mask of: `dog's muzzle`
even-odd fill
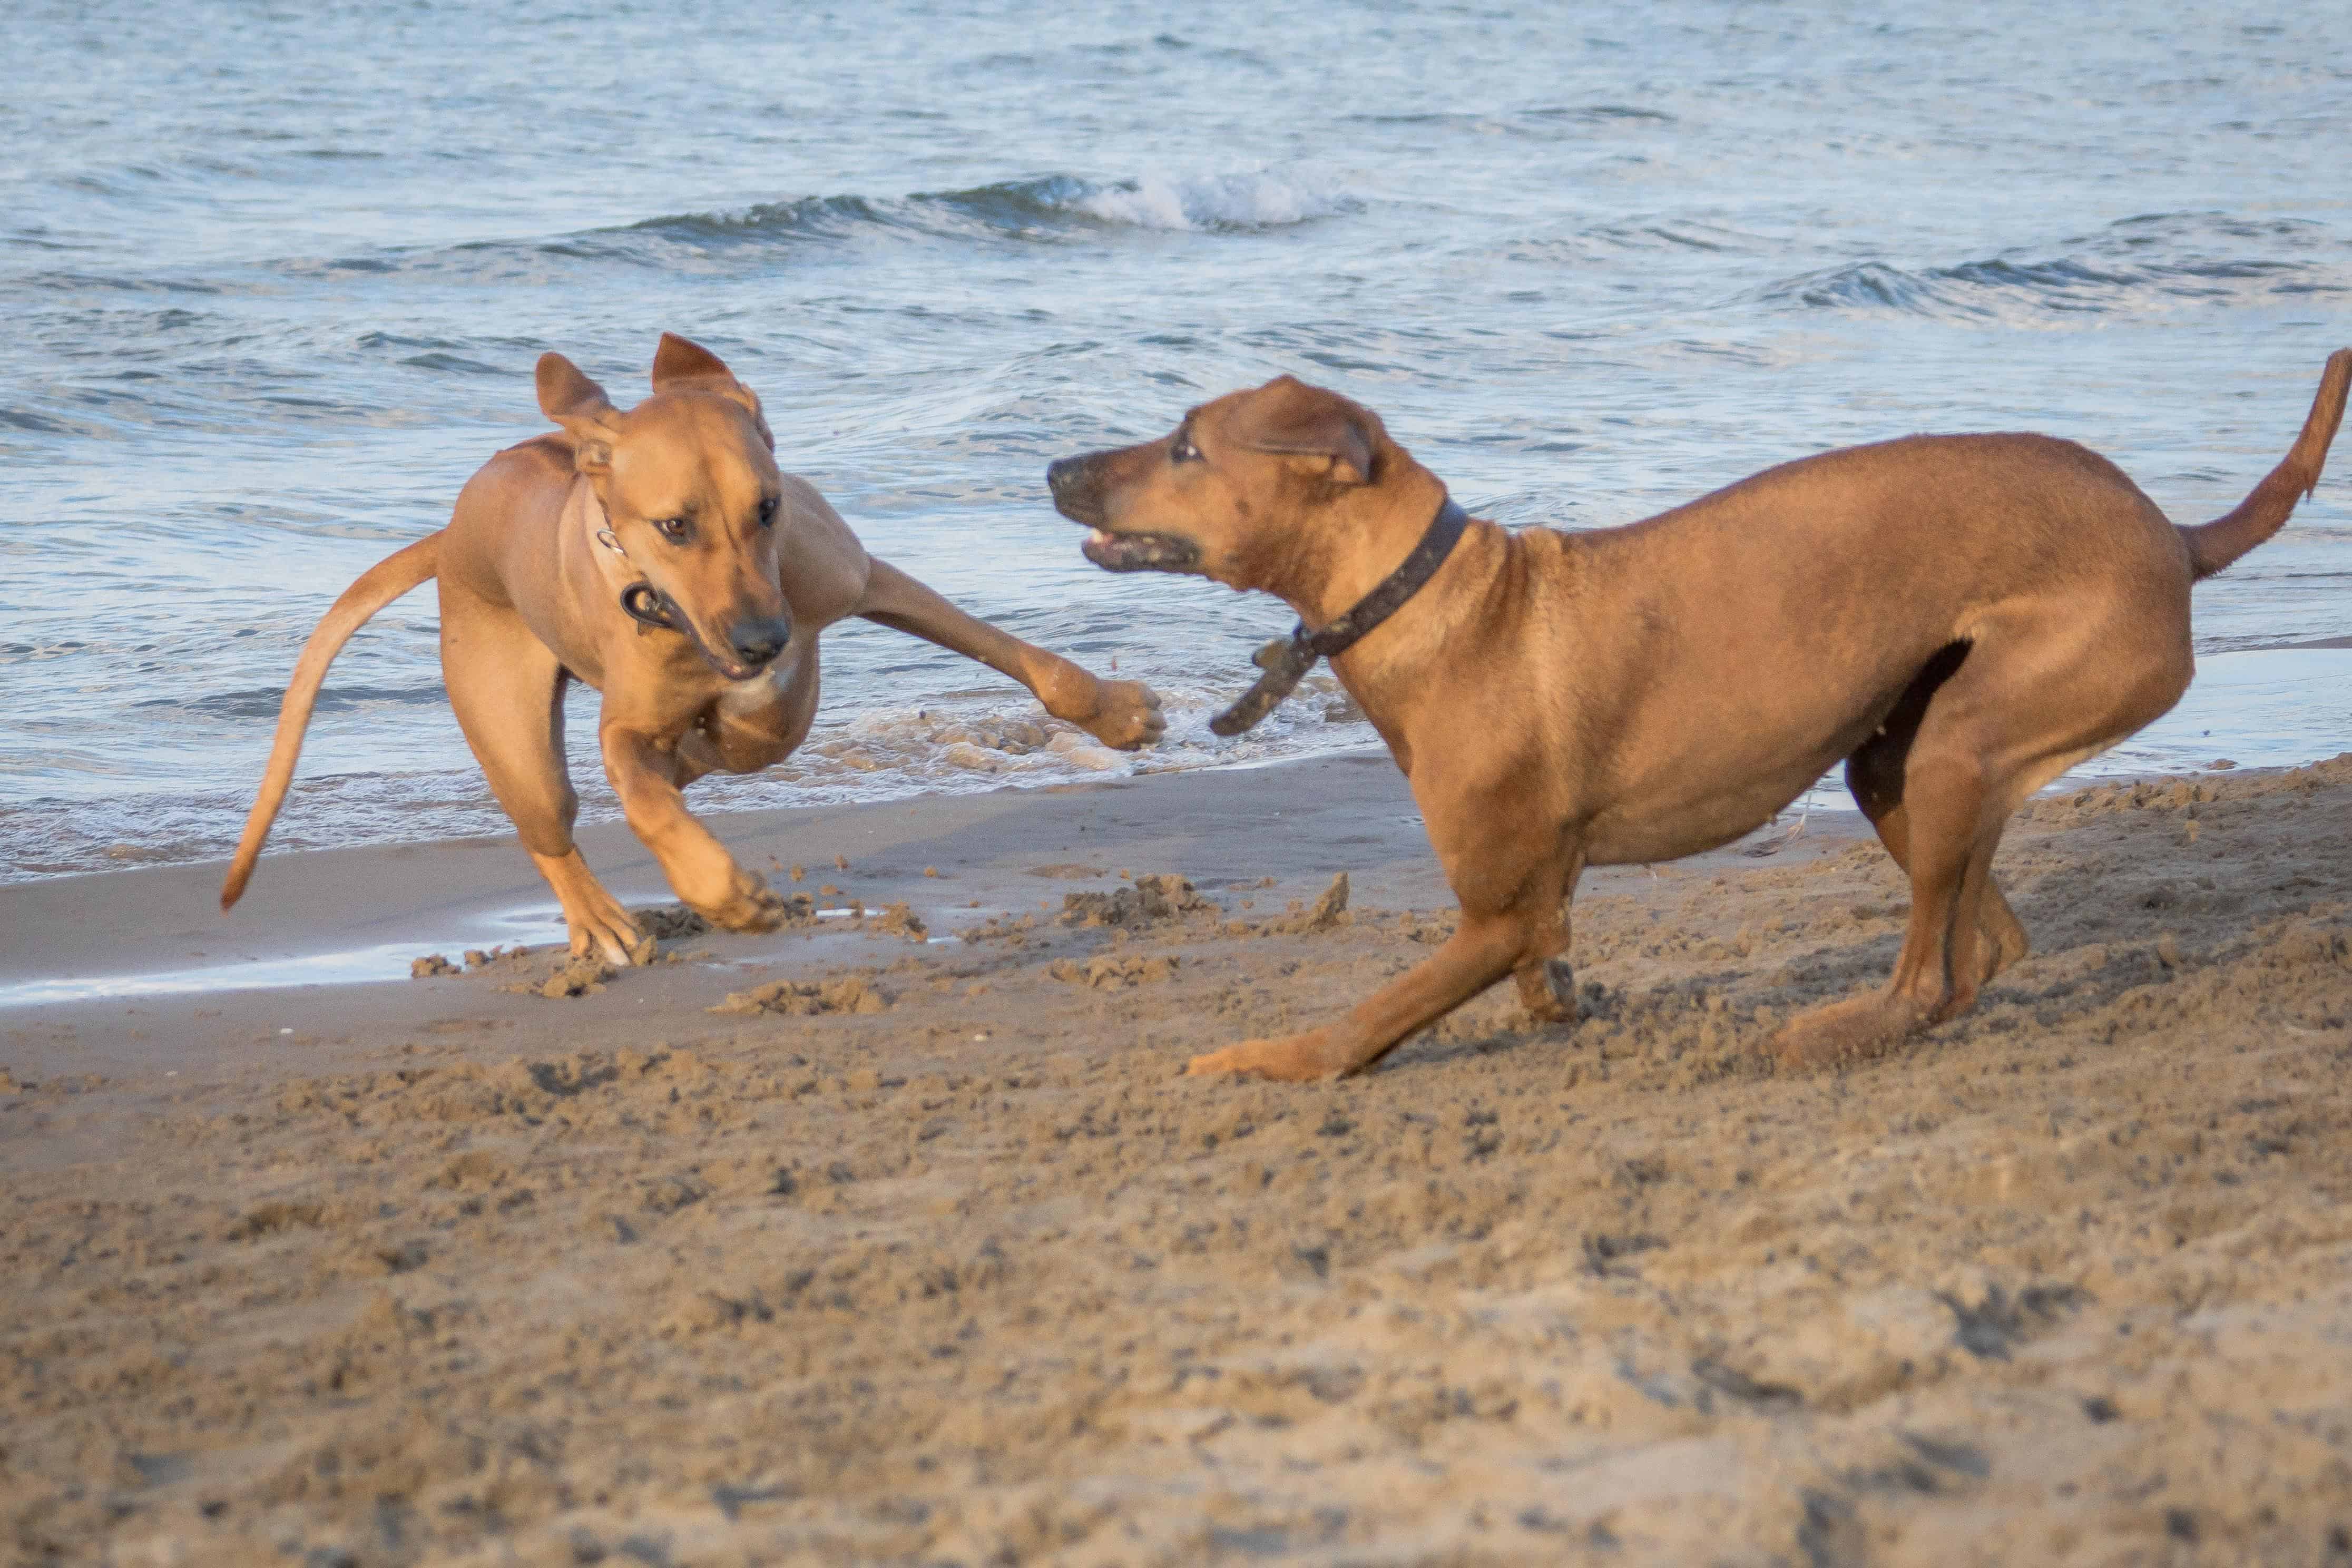
[[[1046,470],[1047,484],[1057,510],[1072,521],[1097,527],[1103,520],[1099,463],[1106,454],[1097,453],[1055,460]]]
[[[1103,502],[1101,461],[1111,454],[1097,453],[1055,461],[1047,469],[1048,485],[1059,512],[1091,530],[1081,552],[1097,566],[1114,573],[1146,571],[1198,573],[1202,553],[1197,542],[1174,534],[1153,532],[1118,533],[1106,529],[1107,512]]]
[[[751,680],[774,662],[790,641],[793,625],[788,615],[739,624],[730,635],[730,647],[722,651],[707,641],[676,603],[648,582],[640,581],[625,587],[619,595],[622,609],[643,626],[685,635],[708,665],[732,681]]]
[[[622,588],[617,598],[622,610],[643,627],[675,632],[687,637],[708,664],[732,681],[751,680],[776,659],[790,641],[793,626],[789,613],[740,621],[728,635],[729,649],[723,653],[703,638],[691,619],[670,596],[642,577]],[[626,561],[626,552],[610,527],[599,527],[593,534],[598,543]]]

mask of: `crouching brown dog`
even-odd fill
[[[2041,785],[2168,711],[2190,682],[2189,588],[2273,535],[2315,481],[2345,407],[2352,350],[2334,354],[2294,450],[2235,510],[2202,527],[2176,528],[2116,466],[2073,443],[2026,434],[1917,437],[1828,453],[1778,467],[1664,514],[1609,531],[1513,532],[1462,515],[1441,483],[1355,403],[1287,377],[1198,406],[1164,439],[1055,462],[1047,475],[1059,510],[1092,530],[1083,552],[1104,569],[1177,571],[1281,596],[1302,618],[1293,639],[1260,653],[1267,675],[1216,727],[1231,733],[1259,719],[1318,657],[1328,657],[1407,775],[1463,919],[1438,953],[1331,1023],[1297,1035],[1245,1042],[1192,1060],[1190,1071],[1305,1079],[1353,1072],[1507,973],[1538,1021],[1573,1016],[1567,901],[1586,866],[1664,861],[1723,845],[1759,826],[1841,760],[1854,798],[1913,885],[1906,940],[1885,989],[1799,1014],[1770,1042],[1785,1065],[1863,1058],[1968,1007],[1986,980],[2026,953],[2026,936],[1990,872],[2006,818]]]
[[[709,772],[754,773],[787,756],[808,733],[819,698],[819,635],[851,615],[916,635],[994,668],[1034,691],[1050,712],[1122,749],[1152,742],[1164,730],[1158,697],[1140,683],[1105,680],[966,615],[903,573],[873,557],[811,484],[779,470],[759,399],[706,349],[665,333],[652,364],[653,396],[625,413],[566,358],[548,353],[536,367],[540,407],[562,428],[499,453],[462,489],[448,526],[380,562],[343,593],[312,632],[288,688],[265,777],[223,889],[224,909],[240,898],[294,771],[306,726],[331,660],[373,613],[431,577],[439,579],[443,673],[454,710],[491,788],[562,904],[572,952],[626,964],[651,952],[631,914],[592,876],[572,839],[577,801],[567,774],[562,738],[564,690],[575,679],[604,694],[597,731],[605,768],[632,828],[658,860],[677,897],[715,924],[738,931],[772,929],[785,906],[685,808],[682,788]]]

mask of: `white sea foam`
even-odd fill
[[[1160,686],[1169,729],[1160,743],[1143,752],[1117,752],[1073,725],[1046,716],[1037,703],[987,700],[868,710],[836,726],[822,728],[787,762],[763,774],[740,780],[714,777],[697,786],[697,804],[715,808],[844,803],[930,792],[956,792],[1114,778],[1139,773],[1258,763],[1375,742],[1375,737],[1327,673],[1317,672],[1284,707],[1246,735],[1229,740],[1213,736],[1208,722],[1239,690]]]
[[[1107,222],[1171,231],[1271,227],[1293,225],[1353,209],[1360,200],[1339,185],[1295,172],[1261,172],[1177,177],[1157,173],[1093,190],[1069,203],[1073,208]]]

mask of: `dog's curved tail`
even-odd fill
[[[402,549],[372,567],[347,588],[316,626],[296,666],[282,702],[271,755],[223,887],[220,904],[225,910],[236,904],[244,891],[293,776],[307,728],[329,667],[352,635],[383,607],[436,575],[444,529]]]
[[[2328,358],[2315,401],[2301,434],[2288,455],[2236,509],[2211,522],[2179,529],[2190,556],[2194,579],[2201,580],[2218,574],[2240,557],[2270,539],[2287,521],[2299,500],[2315,489],[2330,445],[2346,413],[2347,384],[2352,384],[2352,349],[2339,349]]]

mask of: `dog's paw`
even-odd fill
[[[1535,1023],[1551,1025],[1574,1023],[1581,1014],[1575,991],[1574,968],[1566,958],[1554,957],[1518,971],[1516,977],[1521,1004]]]
[[[1160,697],[1151,688],[1140,682],[1097,680],[1095,710],[1090,717],[1072,720],[1104,743],[1118,749],[1136,750],[1157,742],[1165,733],[1166,721]]]
[[[576,958],[600,959],[619,968],[648,963],[656,947],[653,937],[642,931],[632,916],[615,901],[605,897],[598,907],[575,914],[566,911],[570,954]]]
[[[741,871],[729,897],[707,905],[695,903],[691,907],[713,925],[730,931],[754,933],[774,931],[784,921],[790,908],[784,899],[769,889],[763,879],[754,873]]]
[[[1277,1081],[1302,1082],[1334,1077],[1339,1068],[1328,1060],[1325,1038],[1319,1031],[1276,1039],[1247,1041],[1192,1058],[1183,1076],[1201,1077],[1237,1075],[1255,1076]]]

